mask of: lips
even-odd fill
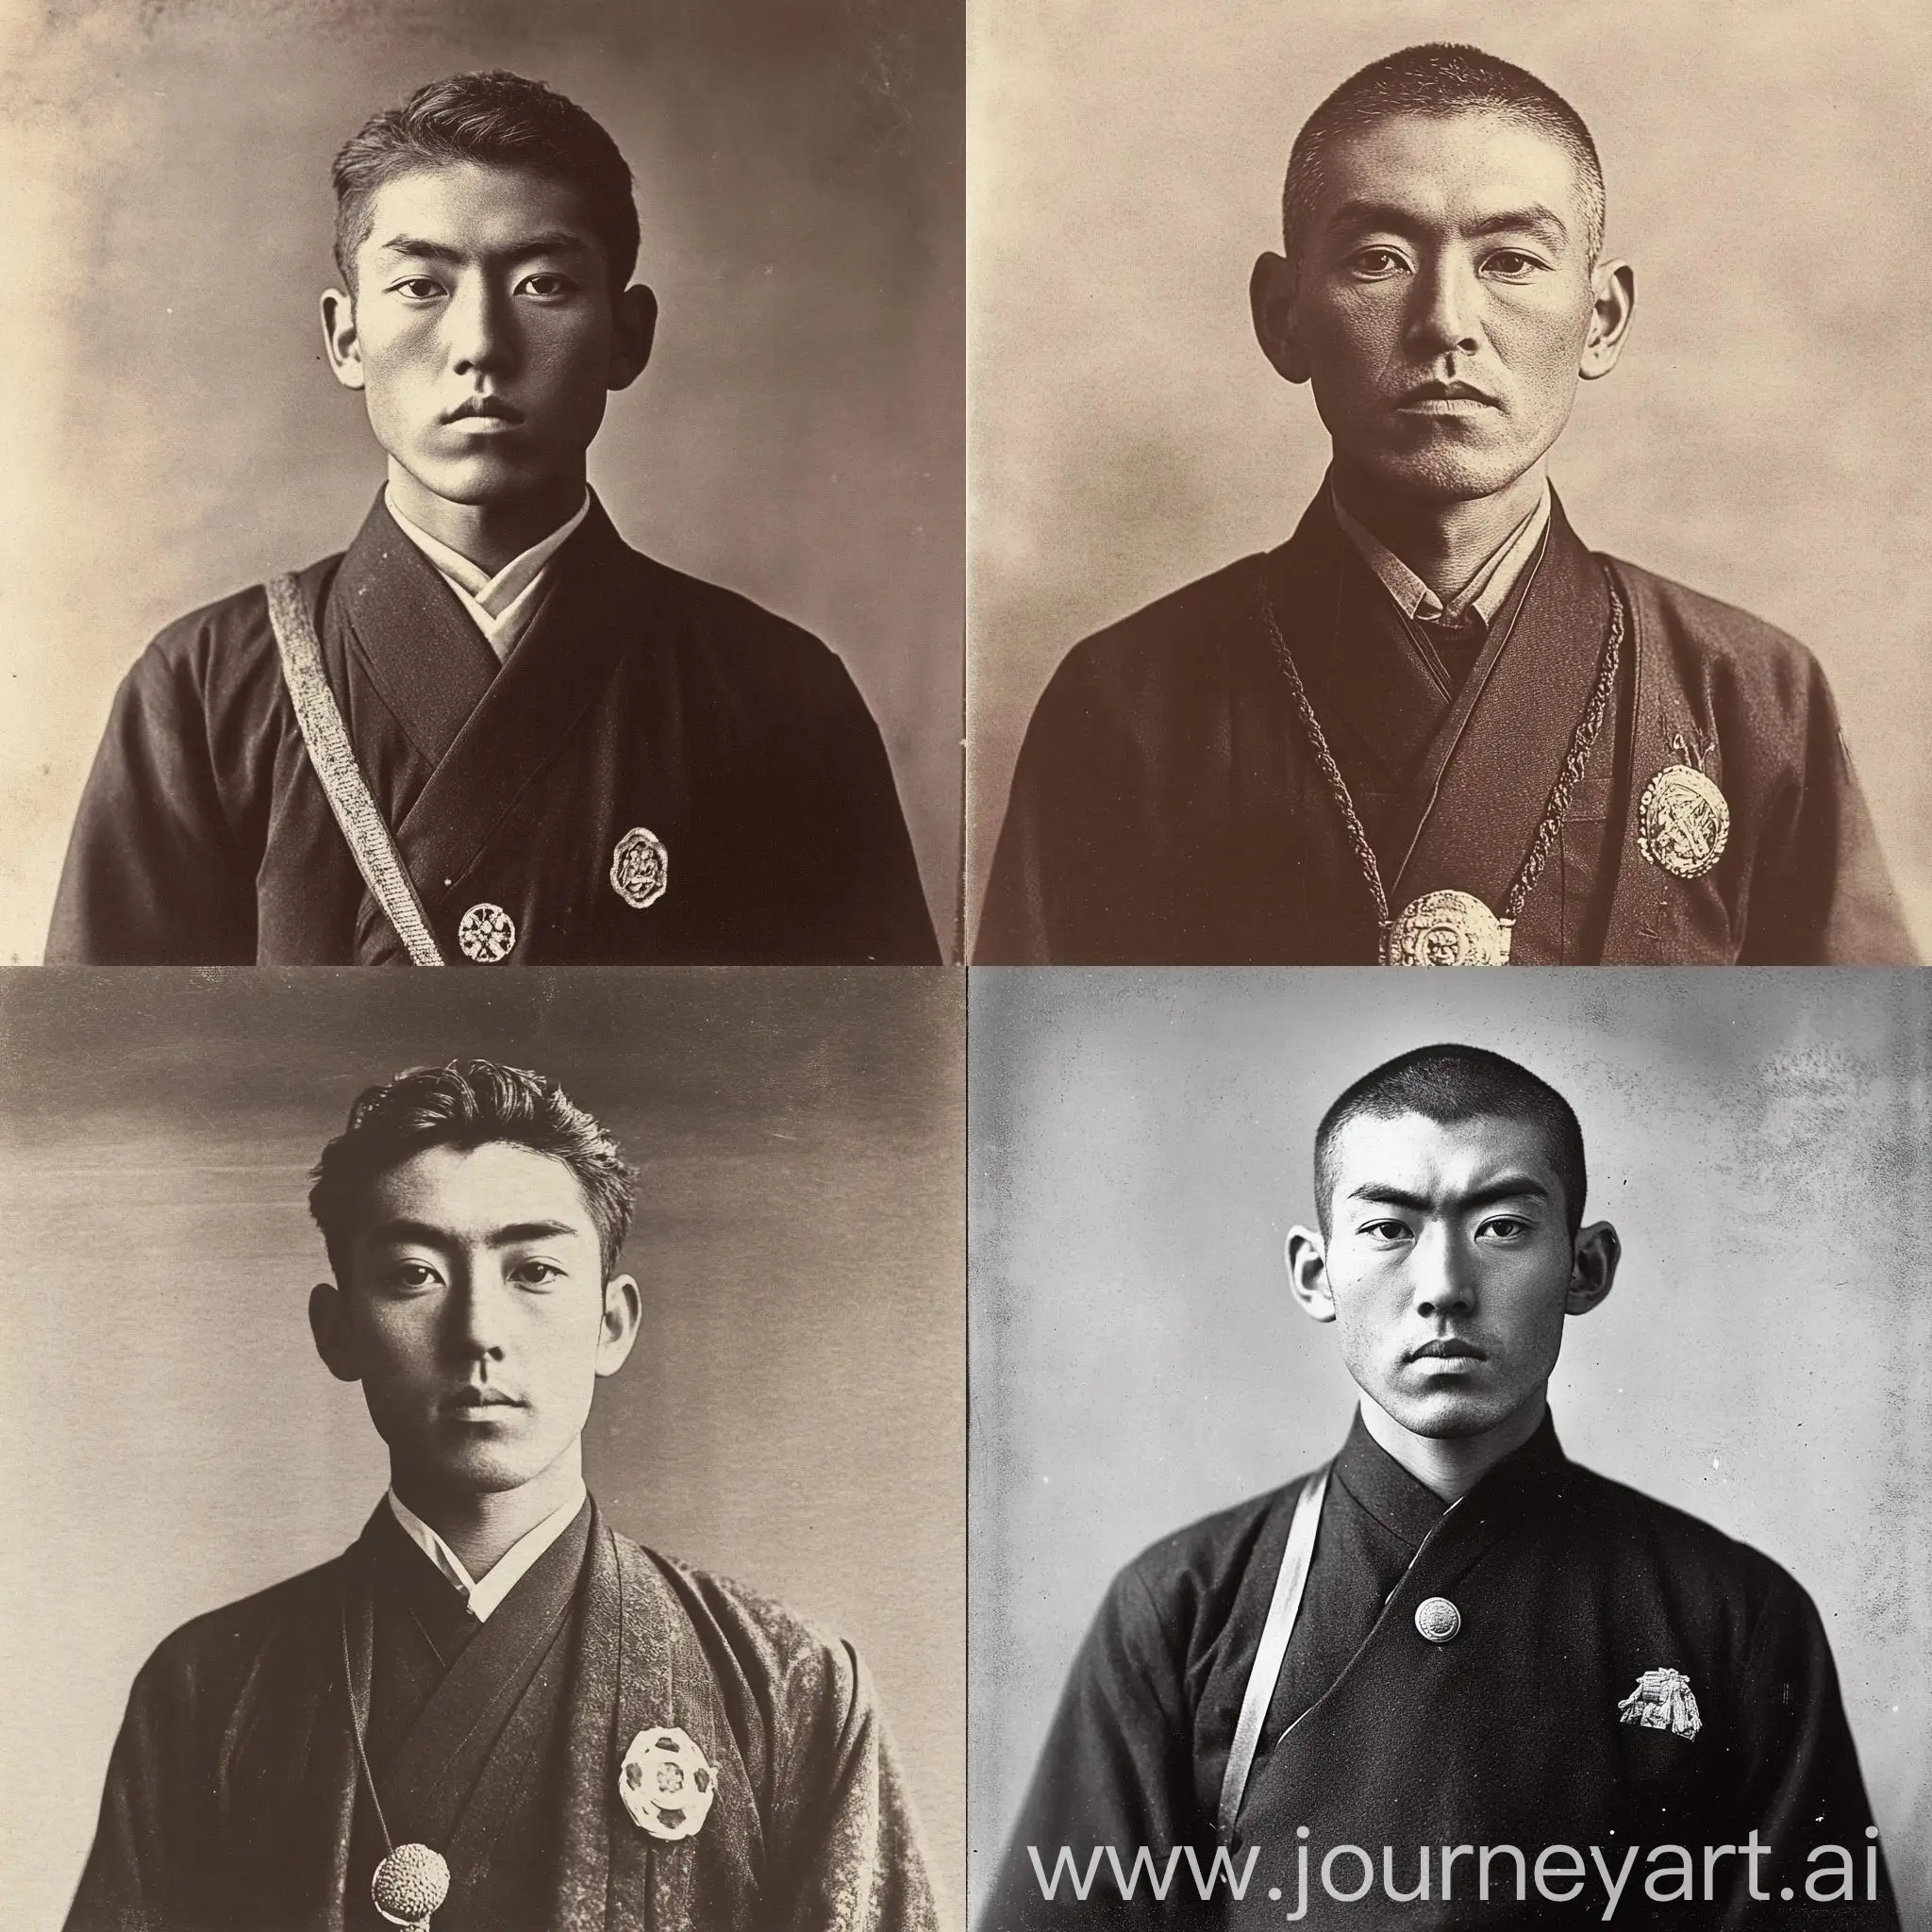
[[[1467,382],[1432,379],[1416,385],[1402,394],[1397,403],[1399,408],[1421,408],[1432,405],[1471,405],[1499,407],[1497,397]]]
[[[442,1406],[445,1410],[455,1412],[492,1411],[520,1407],[525,1405],[518,1399],[499,1391],[471,1386],[445,1399]]]
[[[1487,1360],[1485,1353],[1470,1341],[1451,1337],[1433,1340],[1409,1352],[1408,1360],[1445,1360],[1465,1359]]]
[[[523,413],[498,396],[485,394],[467,398],[443,413],[441,419],[443,424],[450,425],[468,420],[500,421],[508,425],[522,424]]]

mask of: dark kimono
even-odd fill
[[[473,906],[501,907],[515,926],[510,964],[936,962],[940,956],[885,747],[862,699],[838,658],[810,636],[736,594],[678,573],[626,547],[598,504],[552,560],[543,606],[503,665],[444,579],[377,503],[350,549],[300,574],[329,681],[374,799],[394,837],[445,960],[463,963],[459,924]],[[50,964],[400,964],[407,952],[364,883],[309,761],[282,677],[263,590],[258,586],[169,625],[124,680],[77,813],[47,944]],[[618,841],[635,827],[651,832],[668,852],[667,888],[653,904],[629,904],[610,879]]]
[[[1255,1854],[1241,1901],[1213,1866],[1221,1783],[1285,1548],[1299,1482],[1210,1518],[1155,1544],[1116,1578],[1076,1658],[981,1928],[1280,1925],[1303,1897],[1298,1853],[1309,1854],[1305,1925],[1374,1928],[1603,1924],[1610,1890],[1588,1859],[1597,1846],[1613,1880],[1635,1846],[1613,1924],[1896,1932],[1898,1921],[1824,1629],[1807,1595],[1778,1565],[1696,1520],[1567,1461],[1550,1424],[1450,1508],[1375,1444],[1358,1419],[1329,1476],[1309,1575],[1227,1852],[1236,1877]],[[1149,1847],[1158,1872],[1173,1847],[1192,1847],[1212,1904],[1183,1857],[1161,1903],[1142,1873],[1128,1903],[1103,1856],[1084,1905],[1063,1873],[1048,1904],[1026,1847],[1051,1877],[1062,1845],[1083,1881],[1094,1848],[1112,1845],[1128,1874],[1138,1847]],[[1546,1892],[1498,1855],[1485,1905],[1474,1854],[1452,1862],[1444,1897],[1441,1847],[1517,1847],[1531,1873],[1545,1847],[1572,1847],[1587,1876],[1567,1905],[1560,1857],[1545,1867]],[[1633,1723],[1631,1699],[1651,1672],[1687,1677],[1696,1724]],[[1321,1883],[1322,1861],[1334,1846],[1366,1847],[1375,1874],[1357,1903],[1338,1904]],[[1847,1902],[1807,1903],[1810,1851],[1840,1846],[1852,1865],[1854,1894]],[[1461,1627],[1449,1641],[1425,1641],[1416,1612],[1431,1597],[1454,1603]],[[1745,1858],[1719,1857],[1707,1894],[1703,1847],[1744,1847],[1751,1831],[1771,1850],[1757,1864],[1756,1901]],[[1649,1857],[1660,1845],[1690,1848],[1695,1902],[1671,1903],[1676,1860]],[[1381,1866],[1386,1846],[1396,1892],[1413,1894],[1429,1847],[1430,1904],[1394,1902]],[[1332,1873],[1338,1892],[1360,1887],[1361,1865],[1343,1852]]]
[[[1379,954],[1375,907],[1331,788],[1319,769],[1267,625],[1271,606],[1374,852],[1391,911],[1439,889],[1473,893],[1499,912],[1534,840],[1605,654],[1613,575],[1628,617],[1618,679],[1601,733],[1513,932],[1512,960],[1526,964],[1896,964],[1916,958],[1847,756],[1824,673],[1801,644],[1752,617],[1627,564],[1589,553],[1554,503],[1549,529],[1460,682],[1404,617],[1337,525],[1325,487],[1286,545],[1203,578],[1076,646],[1046,687],[1022,746],[974,952],[978,963],[1373,964]],[[1657,774],[1676,764],[1703,771],[1729,804],[1729,839],[1713,871],[1685,879],[1644,855],[1638,834],[1645,791]]]
[[[613,1532],[591,1504],[482,1624],[397,1525],[386,1504],[341,1558],[188,1624],[165,1641],[138,1677],[109,1767],[97,1837],[68,1921],[69,1932],[379,1932],[370,1878],[386,1847],[355,1757],[350,1690],[366,1711],[366,1748],[390,1839],[440,1850],[452,1875],[435,1932],[931,1932],[937,1922],[906,1798],[866,1674],[847,1646],[824,1641],[776,1604],[645,1551]],[[668,1840],[636,1823],[619,1794],[623,1761],[634,1738],[660,1726],[682,1729],[716,1772],[711,1809],[694,1835]]]

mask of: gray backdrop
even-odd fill
[[[1590,1155],[1591,1214],[1616,1222],[1626,1252],[1613,1296],[1569,1330],[1551,1401],[1566,1450],[1578,1460],[1697,1514],[1785,1563],[1818,1601],[1909,1926],[1932,1901],[1932,1335],[1923,1243],[1932,1218],[1932,989],[1921,973],[1533,974],[1143,973],[976,971],[971,988],[970,1865],[976,1902],[1010,1824],[1072,1654],[1113,1572],[1163,1532],[1283,1482],[1335,1452],[1356,1396],[1333,1339],[1291,1304],[1280,1254],[1289,1224],[1314,1221],[1308,1151],[1319,1115],[1349,1081],[1390,1055],[1436,1040],[1463,1039],[1518,1057],[1562,1090],[1579,1111]]]
[[[357,1387],[333,1382],[315,1357],[305,1322],[306,1291],[328,1270],[306,1208],[306,1172],[362,1086],[409,1064],[476,1051],[549,1070],[617,1133],[644,1172],[626,1261],[647,1296],[641,1340],[624,1372],[601,1387],[587,1438],[588,1479],[619,1527],[653,1545],[758,1587],[856,1642],[874,1671],[952,1911],[963,1893],[963,1364],[961,978],[948,972],[584,972],[545,975],[74,973],[24,969],[0,976],[0,1392],[14,1455],[0,1498],[0,1919],[9,1929],[57,1925],[80,1873],[111,1740],[135,1670],[161,1637],[188,1618],[337,1554],[383,1491],[387,1467]]]
[[[941,940],[952,942],[958,897],[963,514],[963,43],[959,0],[16,0],[0,8],[0,211],[16,266],[0,283],[0,413],[7,430],[0,519],[0,960],[38,960],[73,809],[118,678],[161,623],[347,543],[384,475],[359,397],[339,389],[322,358],[316,298],[332,280],[329,159],[368,114],[452,70],[505,64],[557,85],[605,123],[632,164],[643,233],[639,275],[658,289],[664,311],[651,368],[611,404],[591,473],[624,536],[669,563],[739,590],[825,638],[851,668],[887,738]]]
[[[1634,331],[1617,372],[1585,390],[1552,471],[1584,541],[1750,609],[1804,640],[1823,659],[1923,951],[1932,944],[1932,608],[1923,566],[1932,517],[1932,389],[1920,379],[1932,240],[1932,9],[1901,0],[1846,8],[1810,0],[1698,6],[1680,0],[1218,0],[1207,7],[1138,0],[981,0],[971,17],[971,234],[970,893],[975,916],[1020,737],[1044,680],[1075,640],[1189,579],[1287,538],[1321,477],[1328,449],[1308,395],[1276,377],[1252,339],[1245,285],[1256,254],[1277,246],[1280,182],[1294,132],[1327,91],[1372,58],[1425,39],[1469,40],[1528,67],[1569,97],[1591,126],[1608,176],[1608,247],[1634,259],[1640,291]]]

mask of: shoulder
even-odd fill
[[[1824,675],[1812,652],[1795,637],[1749,612],[1619,558],[1610,558],[1618,580],[1638,602],[1640,623],[1657,630],[1660,641],[1675,658],[1706,678],[1716,675],[1793,696],[1824,682]]]
[[[136,688],[191,690],[211,698],[256,686],[279,684],[277,653],[269,615],[265,584],[258,583],[194,609],[166,625],[151,641],[128,675]],[[298,578],[312,606],[342,559],[338,552],[300,571]]]
[[[844,675],[839,654],[810,631],[771,610],[745,594],[678,570],[625,544],[639,606],[675,614],[679,632],[723,668],[807,682]]]

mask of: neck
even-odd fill
[[[1398,557],[1444,604],[1453,599],[1532,511],[1545,486],[1545,465],[1541,460],[1494,495],[1461,501],[1426,502],[1397,496],[1353,467],[1337,452],[1331,471],[1332,486],[1341,504]]]
[[[571,474],[545,482],[539,490],[511,501],[466,504],[444,498],[428,490],[391,458],[388,467],[388,483],[396,505],[411,524],[492,575],[567,522],[583,504],[587,483],[581,461]]]
[[[1359,1403],[1363,1421],[1374,1441],[1411,1474],[1448,1503],[1459,1500],[1493,1468],[1533,1436],[1547,1411],[1546,1393],[1541,1386],[1519,1409],[1486,1432],[1471,1437],[1448,1439],[1422,1437],[1405,1428],[1364,1392]]]
[[[514,1490],[481,1493],[444,1487],[391,1465],[391,1487],[401,1501],[442,1538],[462,1562],[472,1577],[479,1581],[520,1539],[566,1504],[581,1481],[580,1438],[538,1476]]]

